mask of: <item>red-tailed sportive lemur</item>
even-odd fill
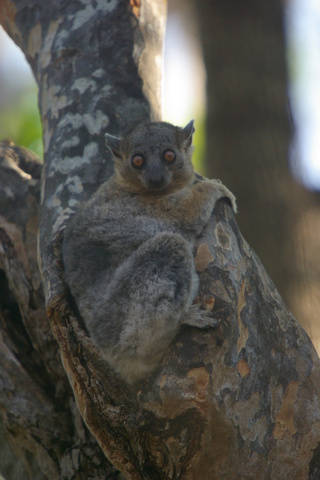
[[[195,270],[192,251],[196,239],[207,224],[217,201],[223,197],[229,198],[236,212],[235,196],[219,181],[206,179],[195,173],[191,162],[193,125],[193,120],[182,129],[165,122],[157,122],[138,126],[122,139],[106,134],[106,143],[113,153],[115,173],[108,181],[104,183],[88,202],[80,206],[67,224],[64,234],[62,251],[66,280],[93,341],[104,357],[129,384],[148,376],[157,366],[181,325],[186,324],[201,328],[216,327],[219,322],[193,302],[198,292],[199,284],[198,276]]]

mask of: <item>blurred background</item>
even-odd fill
[[[203,0],[197,3],[190,0],[169,0],[164,62],[163,103],[163,119],[182,126],[192,118],[196,120],[195,148],[195,162],[197,170],[210,177],[220,178],[237,196],[239,208],[237,221],[245,238],[256,251],[287,304],[304,327],[320,353],[320,109],[320,0],[272,0],[265,2],[254,0],[221,2],[217,0]],[[10,138],[17,144],[27,147],[43,157],[41,125],[37,105],[37,89],[30,69],[23,54],[0,28],[0,139]]]
[[[0,139],[9,138],[13,140],[17,145],[22,145],[32,150],[41,157],[43,156],[41,123],[37,103],[37,87],[33,75],[24,55],[21,51],[8,36],[0,25]]]

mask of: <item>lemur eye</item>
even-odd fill
[[[144,164],[144,159],[141,155],[137,154],[132,159],[132,165],[136,168],[142,168],[142,167]]]
[[[175,161],[176,157],[174,151],[170,150],[166,150],[163,155],[163,157],[166,162],[173,163]]]

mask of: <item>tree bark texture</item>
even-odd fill
[[[84,329],[63,277],[60,248],[63,226],[79,201],[88,197],[111,172],[109,158],[102,147],[104,130],[118,134],[136,123],[158,114],[139,63],[144,50],[160,44],[160,40],[149,46],[151,28],[161,37],[161,4],[132,2],[132,11],[126,2],[92,2],[40,4],[20,1],[4,2],[0,9],[0,19],[31,61],[40,89],[40,104],[44,130],[45,155],[40,212],[40,263],[44,286],[47,320],[36,257],[36,230],[40,183],[40,165],[28,153],[10,145],[2,145],[1,182],[0,278],[1,282],[1,362],[0,366],[1,444],[0,470],[7,478],[24,479],[86,478],[169,479],[316,479],[320,469],[320,371],[318,357],[308,337],[286,308],[259,260],[240,234],[230,207],[225,201],[219,202],[207,227],[195,248],[195,264],[201,280],[200,301],[222,321],[219,329],[203,331],[186,326],[173,342],[161,364],[150,378],[135,388],[128,388],[103,361]],[[143,9],[154,16],[144,23],[149,36],[143,37]]]
[[[106,461],[97,443],[84,426],[74,401],[62,364],[57,343],[53,335],[46,315],[44,298],[37,258],[38,213],[40,196],[40,179],[42,165],[39,159],[26,150],[6,143],[0,145],[0,323],[1,327],[0,400],[1,409],[0,434],[0,473],[7,479],[29,479],[88,478],[89,473],[94,478],[108,478],[119,478],[117,473]]]
[[[318,313],[320,309],[320,258],[319,254],[320,204],[319,193],[308,191],[296,182],[289,170],[288,156],[291,145],[292,125],[289,106],[283,2],[276,0],[268,1],[224,2],[205,0],[197,3],[208,79],[207,88],[208,97],[207,110],[207,168],[209,175],[221,178],[237,196],[239,209],[238,222],[244,236],[256,251],[286,302],[320,349],[320,326]]]

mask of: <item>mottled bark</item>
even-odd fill
[[[72,392],[63,368],[58,345],[53,335],[46,314],[44,298],[37,258],[38,215],[40,195],[40,177],[42,165],[35,155],[24,149],[8,144],[0,144],[0,353],[0,404],[1,408],[0,427],[0,472],[6,480],[33,479],[88,479],[121,478],[106,459],[96,441],[84,426],[75,403]]]
[[[128,388],[110,369],[93,346],[83,327],[64,281],[60,253],[61,232],[64,224],[79,200],[87,198],[110,173],[109,158],[102,147],[104,130],[117,134],[149,116],[149,105],[143,93],[143,68],[138,65],[143,46],[139,26],[144,17],[138,2],[133,2],[136,19],[125,2],[67,3],[45,5],[20,1],[16,3],[19,12],[10,17],[14,3],[4,2],[0,9],[0,18],[31,60],[40,88],[40,103],[44,126],[45,158],[40,219],[40,254],[47,313],[57,345],[52,337],[45,315],[35,254],[35,226],[39,193],[38,162],[21,162],[19,169],[10,159],[12,147],[4,146],[0,179],[4,178],[3,189],[0,271],[2,282],[7,292],[0,302],[4,358],[0,363],[2,412],[0,438],[11,460],[0,464],[0,469],[10,478],[10,468],[16,468],[13,478],[87,478],[168,479],[173,478],[198,479],[277,478],[310,479],[319,473],[320,439],[320,371],[318,358],[308,337],[286,308],[258,259],[240,234],[230,207],[224,200],[218,204],[207,228],[195,249],[195,263],[201,279],[200,300],[222,321],[219,329],[203,331],[186,327],[176,338],[156,372],[136,388]],[[147,25],[146,50],[152,28],[161,35],[161,26],[154,17]],[[154,16],[163,4],[152,2]],[[58,345],[66,375],[58,359]],[[67,377],[71,385],[77,408],[70,393]],[[132,36],[132,22],[138,26]],[[83,425],[79,412],[90,432]]]
[[[292,132],[288,88],[283,2],[276,0],[269,1],[221,2],[217,0],[205,0],[197,3],[208,78],[207,129],[207,155],[206,160],[208,173],[222,179],[236,195],[239,207],[238,223],[244,236],[258,254],[271,277],[290,308],[318,344],[320,336],[319,313],[320,305],[320,258],[319,254],[320,202],[319,193],[310,192],[297,183],[290,172],[288,159]]]

